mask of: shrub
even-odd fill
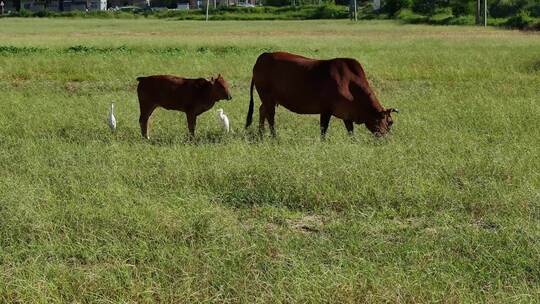
[[[449,23],[452,19],[454,19],[451,8],[443,8],[441,9],[437,9],[434,13],[429,19],[431,24],[436,24],[445,25]]]
[[[26,54],[42,52],[46,50],[47,49],[42,48],[30,47],[25,47],[5,46],[0,46],[0,54],[4,55],[7,54]]]
[[[523,29],[533,25],[533,24],[535,20],[531,17],[529,13],[525,11],[521,11],[520,13],[513,17],[509,18],[505,24],[507,27]]]
[[[529,28],[533,30],[540,31],[540,19],[539,19],[535,21],[536,22],[531,25],[530,26]]]
[[[462,16],[456,17],[448,21],[447,25],[474,25],[475,23],[475,17],[471,15],[466,15]]]
[[[475,1],[465,0],[450,0],[449,4],[451,9],[454,16],[460,16],[471,15],[475,14],[476,7],[476,3]]]
[[[19,12],[12,14],[12,16],[17,17],[28,17],[32,16],[32,11],[21,8]]]
[[[529,5],[525,8],[525,10],[530,12],[531,16],[536,17],[540,17],[540,1],[536,3],[533,3]]]
[[[347,10],[344,9],[344,7],[335,5],[326,5],[322,6],[317,6],[313,14],[310,19],[330,19],[347,18],[348,14]]]
[[[38,11],[33,14],[33,16],[38,17],[53,17],[55,14],[53,12],[46,10],[41,10],[43,11]]]
[[[412,7],[413,11],[419,13],[429,15],[433,15],[435,12],[437,8],[441,8],[446,6],[447,2],[443,0],[412,0]]]
[[[533,0],[495,0],[488,6],[489,10],[491,16],[496,17],[505,17],[516,16],[522,11],[529,11],[535,7],[535,5],[540,6],[537,1]]]
[[[290,5],[291,3],[291,1],[289,0],[265,0],[263,1],[264,5],[275,6],[283,6]]]
[[[401,20],[402,20],[407,23],[414,23],[412,24],[422,23],[426,22],[428,18],[425,16],[412,12],[412,10],[408,9],[403,9],[401,10],[400,10],[396,17]]]
[[[411,6],[411,0],[386,0],[382,10],[391,15],[396,15],[399,11],[403,9],[410,8]]]

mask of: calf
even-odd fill
[[[148,132],[148,121],[152,113],[158,106],[170,110],[178,110],[186,113],[189,132],[191,138],[194,137],[197,116],[213,107],[217,101],[226,99],[230,101],[231,95],[228,89],[228,85],[224,78],[220,75],[216,78],[212,78],[209,80],[203,78],[193,79],[184,78],[170,75],[154,75],[156,76],[138,77],[138,85],[137,90],[140,107],[140,116],[139,121],[141,129],[141,133],[144,138],[149,139]]]

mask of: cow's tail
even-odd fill
[[[247,128],[251,125],[254,109],[253,91],[254,85],[254,80],[252,77],[250,88],[250,101],[247,115],[246,120],[245,128]]]

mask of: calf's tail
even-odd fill
[[[254,108],[253,93],[254,84],[254,80],[253,77],[251,81],[250,92],[250,101],[247,115],[246,120],[245,128],[247,128],[251,125]]]

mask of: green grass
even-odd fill
[[[537,35],[487,28],[405,25],[384,21],[350,23],[346,21],[260,22],[186,22],[155,20],[114,20],[14,19],[0,19],[0,303],[36,303],[217,302],[224,303],[523,302],[540,302],[540,98],[540,40]],[[279,106],[276,119],[278,140],[253,141],[253,130],[243,131],[251,69],[258,55],[265,50],[285,50],[319,58],[353,57],[361,61],[383,105],[400,108],[392,135],[376,141],[363,126],[357,126],[354,139],[348,139],[343,123],[333,118],[326,143],[318,140],[318,116],[297,116]],[[199,118],[196,143],[188,143],[184,113],[160,110],[154,113],[150,142],[140,139],[135,77],[166,72],[191,77],[223,74],[232,86],[233,101],[221,103]],[[221,106],[229,116],[234,133],[223,136],[214,111]],[[106,124],[106,115],[111,101],[116,101],[118,132],[112,135]]]

